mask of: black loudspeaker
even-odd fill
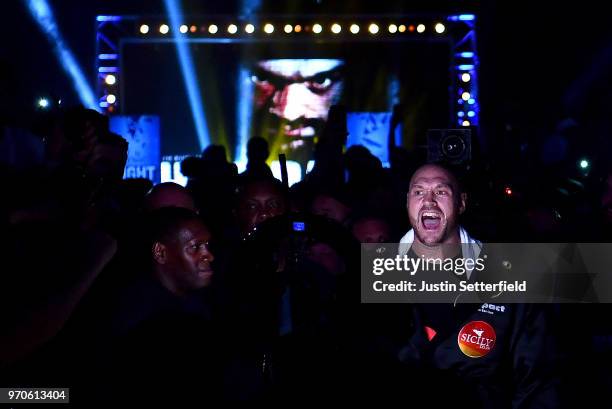
[[[427,162],[441,162],[453,165],[459,165],[469,163],[472,157],[471,129],[432,129],[427,132],[428,153],[427,158]]]

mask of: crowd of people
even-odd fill
[[[2,180],[6,193],[0,207],[3,269],[0,300],[5,330],[0,335],[1,386],[71,387],[71,400],[76,406],[116,402],[185,404],[226,403],[298,404],[320,402],[404,402],[415,407],[435,407],[451,403],[457,407],[574,407],[603,397],[612,377],[608,364],[612,355],[612,327],[606,321],[605,306],[511,305],[493,317],[477,305],[362,304],[360,298],[360,243],[407,242],[414,256],[432,245],[470,240],[468,233],[483,242],[606,241],[612,232],[612,173],[603,172],[579,194],[547,193],[553,181],[533,174],[532,189],[507,195],[487,164],[453,167],[425,163],[424,158],[393,146],[388,169],[364,147],[344,148],[346,133],[334,126],[325,127],[316,147],[314,169],[299,183],[289,188],[271,175],[266,140],[255,136],[249,141],[247,170],[239,174],[221,146],[209,146],[201,156],[184,161],[182,172],[190,178],[187,186],[122,178],[128,144],[110,131],[103,115],[77,107],[57,117],[41,140],[13,128],[2,128]],[[494,349],[476,357],[465,353],[456,343],[467,324],[487,319],[496,338]]]

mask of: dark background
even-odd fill
[[[545,162],[549,156],[541,147],[548,140],[554,147],[560,122],[570,117],[580,125],[580,131],[568,141],[572,154],[589,153],[604,163],[608,154],[612,105],[608,102],[612,94],[612,23],[603,3],[583,2],[553,3],[536,8],[529,2],[516,1],[484,2],[418,1],[336,2],[321,0],[304,2],[262,2],[258,14],[293,14],[308,13],[334,16],[340,14],[445,13],[472,12],[476,14],[480,68],[479,84],[481,115],[479,132],[483,133],[489,158],[512,167],[518,164]],[[1,108],[5,121],[19,123],[34,106],[36,97],[42,94],[59,96],[68,104],[79,103],[71,82],[61,68],[44,35],[30,17],[23,1],[3,2],[3,22],[0,26],[0,59],[10,64],[3,74]],[[51,0],[51,4],[60,29],[90,83],[94,85],[95,39],[95,16],[99,14],[113,14],[164,15],[163,1],[134,1],[100,0],[85,2],[74,0]],[[240,14],[241,2],[214,2],[183,1],[184,14]]]

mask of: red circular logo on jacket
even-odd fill
[[[496,339],[496,334],[492,326],[483,321],[472,321],[465,325],[459,332],[457,341],[460,349],[465,355],[471,358],[479,358],[488,354],[494,347]]]

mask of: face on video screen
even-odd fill
[[[279,143],[285,146],[275,146],[281,150],[298,148],[305,140],[311,139],[320,133],[325,123],[330,106],[338,101],[343,87],[342,71],[343,61],[336,59],[272,59],[256,62],[251,79],[254,83],[255,125],[254,132],[268,139],[272,145]]]
[[[436,123],[441,128],[446,127],[450,113],[448,109],[450,83],[448,72],[450,62],[448,45],[444,43],[423,45],[410,42],[294,42],[282,43],[263,41],[251,43],[191,43],[201,108],[192,104],[179,64],[164,64],[176,60],[176,49],[172,43],[125,44],[122,55],[124,59],[123,84],[127,84],[121,98],[122,113],[148,113],[159,116],[160,152],[162,156],[181,156],[201,153],[207,136],[210,143],[225,145],[232,161],[244,159],[245,147],[250,137],[261,136],[269,142],[269,161],[277,161],[283,153],[294,171],[298,163],[304,176],[309,162],[314,159],[314,146],[329,119],[328,114],[331,105],[340,104],[346,108],[348,125],[351,115],[360,117],[348,131],[350,144],[360,144],[384,152],[388,135],[383,131],[372,134],[371,120],[376,114],[389,113],[395,103],[402,102],[404,121],[398,142],[408,141],[410,148],[425,142],[418,138]],[[377,119],[374,124],[381,130],[386,123]]]

